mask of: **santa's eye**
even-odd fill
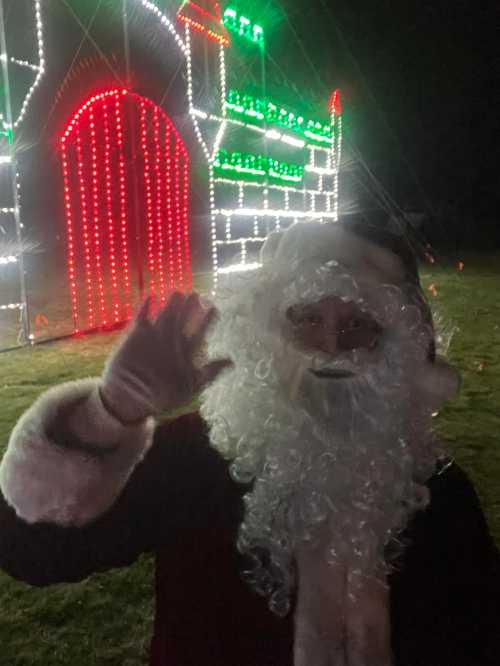
[[[292,307],[288,309],[287,313],[287,317],[291,323],[295,326],[301,326],[305,325],[314,326],[319,326],[323,324],[323,317],[317,312],[305,309],[301,309]]]
[[[348,321],[338,332],[338,349],[349,350],[360,348],[372,349],[376,347],[382,331],[378,324],[371,318],[365,318],[357,317]]]
[[[310,325],[315,326],[321,325],[323,322],[323,320],[321,316],[316,314],[307,314],[299,318],[299,324],[306,324]]]

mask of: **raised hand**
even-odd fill
[[[215,379],[220,372],[231,365],[231,361],[224,359],[202,365],[200,357],[207,331],[216,316],[215,307],[203,308],[197,294],[186,295],[175,291],[166,306],[162,309],[154,320],[150,318],[150,298],[144,302],[134,322],[120,344],[107,361],[100,390],[102,399],[108,410],[124,423],[133,423],[152,415],[188,404],[203,387]]]

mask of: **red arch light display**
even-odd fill
[[[68,275],[75,332],[115,324],[130,318],[133,303],[143,296],[144,287],[160,303],[164,303],[171,288],[191,290],[188,217],[189,183],[189,158],[185,145],[169,117],[156,105],[148,99],[124,89],[112,89],[92,96],[79,108],[67,125],[61,140],[61,148],[67,235]]]

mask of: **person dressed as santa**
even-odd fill
[[[81,580],[92,573],[130,564],[144,551],[156,555],[156,617],[150,655],[150,666],[483,666],[500,664],[500,559],[471,483],[455,463],[444,455],[432,429],[432,415],[459,390],[458,373],[437,355],[432,318],[419,283],[416,260],[405,241],[375,228],[308,222],[271,235],[262,249],[262,267],[223,282],[214,306],[204,306],[196,294],[174,293],[166,307],[152,320],[147,301],[107,363],[102,377],[61,384],[44,393],[16,424],[0,469],[0,566],[14,577],[37,586]],[[159,421],[156,417],[189,405],[200,391],[200,411]]]

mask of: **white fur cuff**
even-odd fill
[[[99,398],[97,379],[68,383],[55,387],[44,393],[20,419],[11,434],[8,449],[0,466],[0,488],[6,500],[21,518],[30,523],[51,522],[65,526],[72,525],[81,526],[98,517],[110,507],[125,485],[131,473],[151,445],[155,420],[149,419],[136,426],[125,427],[107,413]],[[58,441],[58,432],[73,432],[78,446],[66,446],[64,441]],[[89,451],[86,452],[82,443],[89,443]],[[95,455],[101,448],[105,455]]]

